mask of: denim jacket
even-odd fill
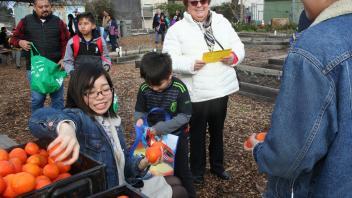
[[[352,197],[352,81],[352,0],[339,0],[321,13],[311,27],[305,30],[293,44],[283,67],[283,76],[280,91],[276,101],[272,118],[271,128],[268,133],[264,142],[256,145],[252,151],[260,172],[268,174],[268,184],[264,197],[342,197]]]
[[[63,110],[59,110],[51,108],[41,108],[34,112],[29,121],[29,129],[34,136],[38,138],[53,138],[57,137],[56,128],[59,122],[63,120],[69,120],[73,121],[76,127],[76,136],[80,146],[80,152],[84,153],[96,160],[106,164],[107,187],[110,188],[114,186],[119,185],[117,168],[113,153],[113,148],[110,141],[103,128],[99,123],[79,109],[72,109],[68,108]],[[117,130],[121,146],[125,155],[125,177],[128,182],[130,179],[143,176],[147,172],[139,170],[138,165],[141,159],[140,157],[129,157],[128,150],[125,141],[122,126]]]

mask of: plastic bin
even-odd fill
[[[71,167],[70,174],[71,172],[72,176],[68,178],[58,181],[47,186],[41,189],[29,192],[18,197],[27,198],[45,198],[50,197],[54,198],[58,197],[63,198],[68,197],[72,198],[73,197],[86,197],[97,193],[106,190],[106,186],[105,165],[97,161],[82,153],[80,153],[79,158]],[[51,141],[46,139],[42,139],[35,142],[42,148],[47,148],[47,146]],[[9,148],[8,150],[19,147],[24,148],[25,144],[19,145]]]
[[[131,186],[132,185],[124,184],[126,185],[117,186],[109,189],[103,192],[98,193],[88,197],[89,198],[115,198],[119,196],[125,195],[129,197],[130,198],[148,198],[147,196],[143,194],[137,189]]]

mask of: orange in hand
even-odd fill
[[[150,163],[154,164],[160,157],[161,159],[162,153],[161,148],[158,146],[151,146],[153,147],[148,147],[146,150],[145,155],[146,153],[146,157]]]
[[[265,132],[261,132],[256,135],[256,139],[259,141],[264,141],[267,133]]]

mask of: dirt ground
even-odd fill
[[[233,177],[228,181],[222,181],[209,173],[209,166],[205,176],[205,184],[197,187],[197,193],[199,197],[245,197],[252,198],[261,197],[256,187],[257,182],[263,181],[264,176],[258,173],[256,165],[250,152],[244,151],[242,145],[244,141],[251,133],[260,131],[269,127],[269,121],[273,106],[273,103],[263,101],[235,94],[230,96],[228,107],[227,118],[225,122],[224,134],[225,150],[225,167]],[[0,84],[2,88],[0,90],[0,133],[5,134],[19,143],[24,143],[35,138],[30,133],[28,129],[28,120],[30,116],[30,96],[29,87],[26,77],[26,71],[24,67],[20,69],[16,69],[14,65],[0,65]],[[139,86],[142,81],[139,76],[139,70],[135,68],[134,64],[119,64],[113,66],[111,73],[112,78],[119,97],[119,101],[120,105],[119,114],[122,118],[127,138],[130,144],[133,139],[133,130],[132,126],[134,106],[136,99],[136,94]],[[256,59],[258,66],[270,56],[283,54],[283,51],[264,51],[251,48],[246,50],[246,58],[245,62],[254,65]],[[122,38],[121,45],[126,48],[135,49],[141,46],[146,47],[153,47],[154,45],[150,36],[137,36],[137,37]]]

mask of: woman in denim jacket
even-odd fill
[[[74,72],[69,83],[66,108],[63,110],[58,110],[51,108],[41,108],[34,112],[29,122],[29,127],[32,134],[38,138],[56,138],[48,146],[49,149],[59,143],[61,145],[50,155],[54,156],[63,151],[64,151],[55,161],[67,160],[63,162],[70,165],[78,159],[79,152],[84,153],[106,165],[107,187],[109,188],[143,177],[147,171],[150,164],[146,158],[142,157],[129,157],[128,150],[125,141],[120,117],[116,114],[117,108],[115,108],[117,99],[114,91],[112,82],[107,72],[101,67],[97,67],[94,65],[86,65]],[[170,197],[176,193],[180,193],[179,188],[180,181],[176,178],[153,177],[151,180],[143,180],[144,186],[141,190],[147,195],[153,197]],[[172,187],[167,183],[173,183]]]
[[[313,23],[308,29],[304,30],[291,47],[283,69],[283,75],[280,92],[277,98],[272,118],[271,128],[268,133],[264,142],[259,143],[254,139],[255,133],[249,138],[254,146],[253,154],[260,172],[267,173],[269,177],[266,191],[263,197],[352,197],[352,156],[352,44],[352,0],[303,0],[307,16]]]

